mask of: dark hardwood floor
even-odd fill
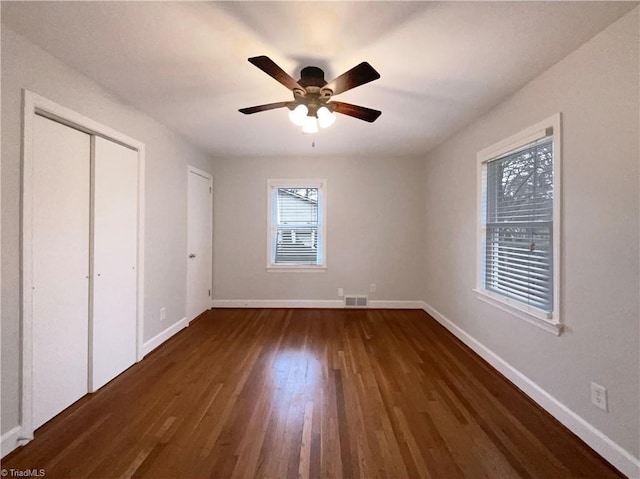
[[[45,469],[47,478],[275,478],[564,478],[568,477],[599,478],[624,477],[422,311],[392,310],[217,309],[209,312],[98,392],[84,398],[36,431],[35,440],[4,458],[2,469]]]

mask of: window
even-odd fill
[[[560,117],[557,115],[479,153],[480,193],[479,203],[480,223],[478,238],[479,271],[477,291],[482,299],[557,334],[561,331],[558,314],[559,217],[559,131]]]
[[[267,268],[274,271],[324,271],[326,263],[325,253],[326,249],[325,228],[325,188],[326,182],[322,180],[269,180],[268,185],[269,208],[268,215],[269,220],[268,231],[268,261]]]

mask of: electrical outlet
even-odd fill
[[[606,412],[608,411],[607,390],[606,388],[596,383],[591,382],[591,400],[592,404]]]
[[[376,291],[376,285],[375,283],[371,283],[370,286],[370,291],[371,293],[375,293]]]
[[[338,288],[338,295],[339,297],[343,297],[344,295],[344,289],[342,288]]]
[[[163,307],[160,310],[160,320],[163,321],[166,319],[166,309],[167,308]]]

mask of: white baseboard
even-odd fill
[[[344,308],[344,304],[343,300],[212,300],[212,307],[215,308]],[[399,301],[377,300],[369,300],[369,308],[392,309],[423,309],[423,301]]]
[[[177,333],[189,325],[189,323],[185,317],[180,320],[167,328],[143,344],[143,356],[145,356],[163,343]]]
[[[3,434],[0,438],[0,458],[4,458],[8,454],[14,450],[21,445],[19,439],[21,431],[21,426],[17,426]]]
[[[425,311],[520,389],[539,405],[579,437],[599,454],[629,478],[640,478],[640,459],[635,457],[595,427],[551,395],[537,384],[447,318],[425,302],[422,307]]]
[[[340,300],[212,300],[212,307],[215,308],[339,308],[343,307],[343,302]]]
[[[423,309],[423,301],[406,301],[384,300],[369,300],[369,308],[386,309]]]

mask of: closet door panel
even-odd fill
[[[88,392],[89,255],[90,207],[90,135],[36,115],[34,122],[33,201],[32,226],[33,290],[33,422],[36,429],[80,398]]]
[[[93,250],[94,270],[92,329],[92,390],[96,390],[136,362],[137,271],[138,161],[138,152],[96,136],[94,147],[94,246]]]

